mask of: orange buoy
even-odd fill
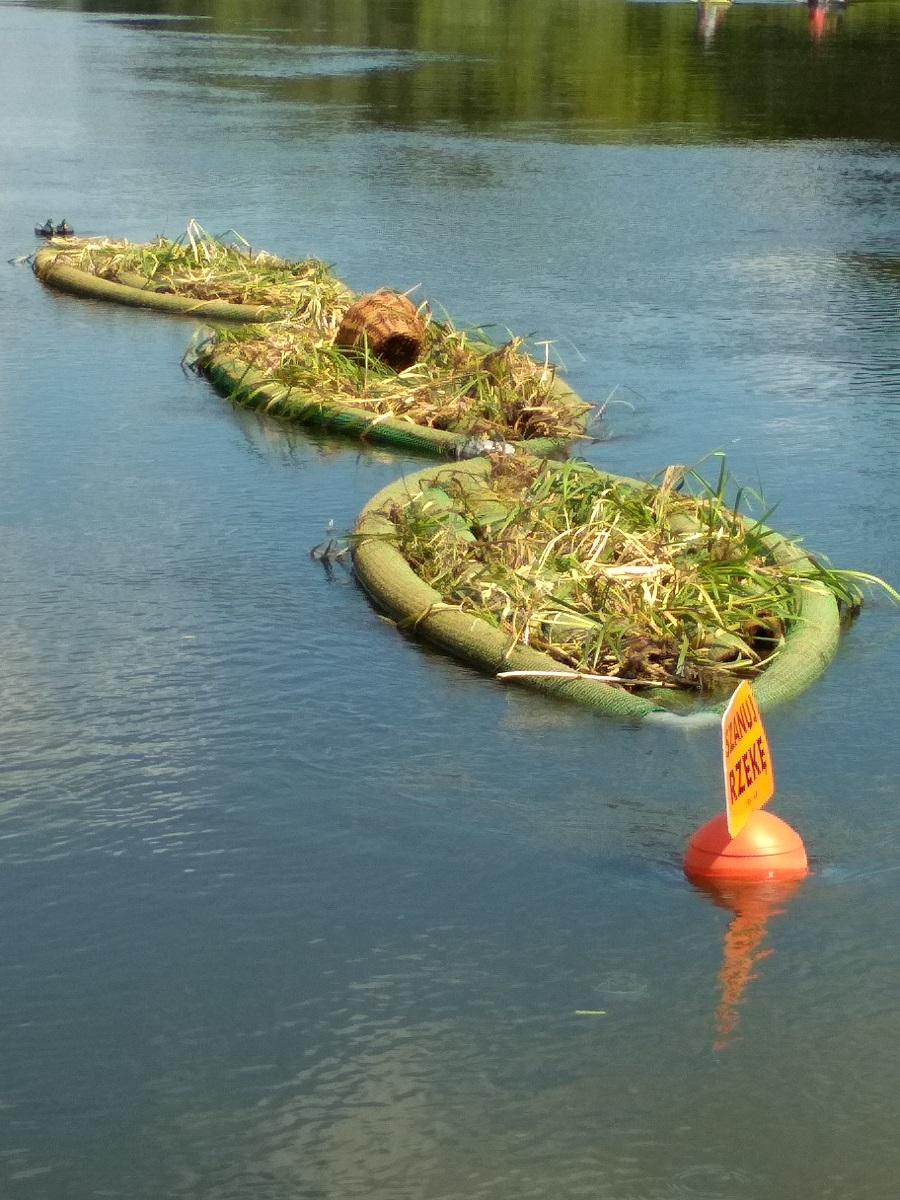
[[[695,832],[688,843],[683,864],[684,872],[691,881],[716,880],[754,881],[800,879],[809,873],[806,851],[799,834],[774,814],[759,809],[751,812],[740,832],[733,839],[728,830],[726,814],[722,813],[708,821]]]

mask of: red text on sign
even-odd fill
[[[768,764],[765,745],[761,735],[736,761],[733,767],[728,774],[729,800],[732,804],[749,788],[758,777],[766,773],[768,769]]]

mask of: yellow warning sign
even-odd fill
[[[730,837],[736,837],[752,811],[765,805],[774,793],[774,777],[768,743],[754,695],[749,683],[743,680],[734,693],[722,718],[722,736],[727,820]]]

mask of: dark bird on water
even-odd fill
[[[35,225],[35,233],[37,237],[48,239],[55,237],[69,237],[73,236],[75,231],[65,218],[59,224],[54,226],[53,220],[49,219],[42,225]]]

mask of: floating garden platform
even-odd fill
[[[499,347],[488,343],[483,333],[455,329],[449,322],[434,320],[424,305],[417,312],[419,323],[414,357],[399,369],[385,361],[365,332],[352,338],[345,334],[348,312],[362,302],[346,297],[308,321],[288,320],[256,328],[220,329],[193,354],[193,363],[221,393],[237,403],[278,418],[440,457],[465,458],[495,448],[511,454],[524,449],[535,455],[565,452],[582,436],[594,407],[584,401],[560,378],[553,363],[530,356],[515,337]]]
[[[308,309],[349,293],[324,263],[316,259],[289,262],[265,251],[255,251],[236,234],[230,241],[210,236],[192,221],[183,236],[175,241],[160,236],[148,244],[101,238],[53,237],[32,256],[33,269],[38,278],[49,287],[82,297],[192,317],[209,322],[261,322],[305,315]]]
[[[669,469],[657,482],[647,483],[603,473],[585,462],[495,457],[420,471],[383,489],[363,508],[350,540],[356,576],[376,605],[402,628],[485,672],[624,718],[639,719],[658,713],[720,713],[740,679],[750,678],[761,709],[796,696],[821,674],[837,648],[843,613],[854,612],[861,598],[854,574],[823,566],[800,546],[740,512],[724,498],[725,474],[714,489],[691,472]]]

